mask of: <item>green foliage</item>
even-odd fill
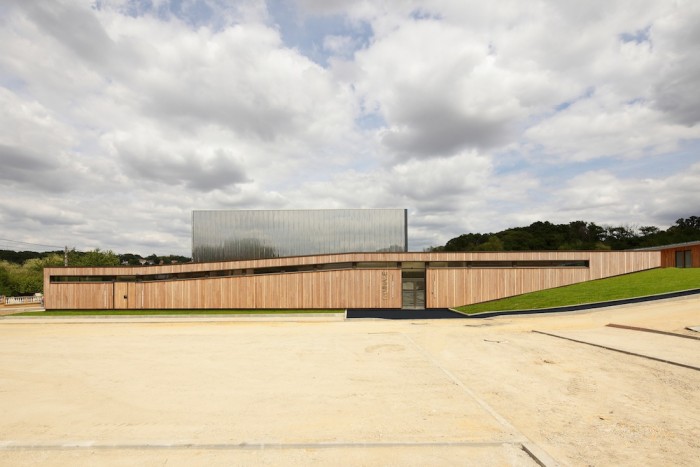
[[[37,253],[39,252],[17,252],[6,250],[0,250],[0,295],[10,296],[29,295],[39,292],[43,292],[43,271],[45,267],[59,267],[64,265],[64,252],[60,251]],[[118,266],[125,262],[131,265],[139,265],[143,259],[141,256],[132,254],[118,255],[109,250],[104,251],[97,249],[91,251],[83,252],[72,249],[67,252],[69,266],[76,267]],[[153,264],[170,264],[174,262],[183,263],[189,262],[190,258],[176,255],[160,256],[153,254],[146,258]]]
[[[35,257],[25,260],[21,265],[7,261],[0,261],[0,294],[7,296],[31,295],[35,293],[43,292],[43,270],[47,267],[59,267],[64,265],[64,255],[57,253],[47,253],[40,257]],[[85,253],[72,250],[68,252],[69,266],[115,266],[120,264],[118,256],[110,251],[103,252],[98,249]]]
[[[7,296],[12,296],[13,288],[10,277],[10,273],[7,266],[8,262],[4,261],[0,261],[0,295]]]
[[[43,267],[60,265],[62,262],[60,255],[52,255],[45,258],[33,258],[27,260],[21,265],[4,261],[0,262],[0,294],[8,296],[29,295],[43,291]]]
[[[504,251],[504,244],[502,240],[496,235],[491,235],[487,241],[477,246],[476,249],[478,251]]]
[[[119,257],[120,263],[130,265],[140,265],[140,262],[141,256],[134,254],[129,254],[131,253],[127,254],[123,254],[119,255]]]
[[[469,233],[461,235],[448,241],[444,247],[444,251],[475,251],[481,244],[486,243],[492,234]]]
[[[64,254],[60,251],[43,252],[27,251],[0,250],[0,261],[5,261],[21,265],[28,259],[39,258],[43,258],[52,254]]]
[[[68,265],[74,267],[108,266],[116,266],[120,265],[120,261],[119,256],[114,253],[110,250],[104,251],[97,249],[86,252],[77,252],[74,248],[68,252]]]
[[[700,288],[700,268],[663,268],[575,284],[568,286],[525,294],[494,301],[459,307],[458,310],[470,314],[489,311],[539,309],[599,302],[652,295]]]
[[[434,247],[431,251],[481,251],[578,250],[618,250],[658,246],[700,240],[700,217],[692,216],[687,219],[678,219],[675,224],[665,231],[653,226],[636,227],[627,225],[617,226],[600,226],[580,220],[564,224],[553,224],[549,222],[536,222],[526,227],[510,228],[500,232],[483,234],[477,233],[463,234],[448,241],[444,247]]]

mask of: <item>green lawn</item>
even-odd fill
[[[195,309],[151,310],[142,310],[61,310],[37,312],[28,312],[13,314],[12,316],[89,316],[157,315],[228,315],[257,314],[296,314],[343,313],[345,310],[335,309],[257,309],[253,310],[247,309]]]
[[[677,269],[673,268],[663,268],[619,276],[530,293],[494,301],[458,307],[457,310],[469,314],[492,311],[538,309],[599,302],[660,294],[665,293],[700,288],[700,268]]]

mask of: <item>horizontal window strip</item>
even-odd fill
[[[429,265],[430,268],[558,268],[565,267],[588,268],[590,264],[589,260],[525,260],[503,261],[494,260],[496,261],[452,261],[430,262]]]
[[[311,265],[303,265],[272,267],[265,267],[249,269],[202,271],[161,274],[110,276],[94,276],[74,275],[50,276],[50,283],[65,283],[88,282],[96,283],[113,282],[141,282],[185,280],[208,278],[219,278],[252,275],[261,275],[317,271],[376,268],[391,269],[401,268],[401,263],[391,262],[359,262],[353,263],[347,262],[345,263],[330,263]],[[589,268],[589,260],[531,260],[529,261],[444,261],[427,263],[429,268],[568,268]]]

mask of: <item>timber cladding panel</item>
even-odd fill
[[[676,267],[676,253],[680,252],[684,253],[690,250],[691,254],[691,265],[685,265],[685,267],[691,267],[696,268],[700,267],[700,243],[690,243],[692,244],[679,245],[669,248],[665,248],[661,250],[661,267]]]
[[[47,289],[46,285],[44,291],[46,309],[110,309],[114,308],[114,289],[112,283],[73,283],[69,284],[51,284]]]
[[[128,298],[128,309],[179,309],[198,308],[207,309],[228,308],[255,309],[294,308],[298,309],[341,308],[400,308],[400,270],[371,269],[367,270],[346,270],[264,275],[134,283],[129,283]],[[83,284],[54,284],[50,285],[53,292],[67,290],[81,291],[89,295],[92,291]],[[50,308],[70,308],[68,300]],[[119,287],[127,284],[116,282],[114,286]],[[111,287],[112,283],[103,285]]]
[[[462,269],[436,269],[428,270],[426,279],[428,288],[427,307],[432,308],[439,308],[452,307],[488,301],[515,295],[571,284],[588,280],[589,275],[587,270],[583,269],[562,270],[544,269],[498,269],[464,268]]]
[[[427,304],[429,308],[452,307],[476,303],[557,287],[660,267],[660,256],[654,252],[607,252],[569,252],[511,253],[506,256],[495,256],[489,259],[500,260],[506,258],[513,261],[540,260],[589,260],[589,267],[569,268],[444,268],[427,270],[426,279],[428,291]]]
[[[426,266],[426,307],[431,308],[451,307],[491,300],[549,288],[660,267],[662,254],[658,251],[558,251],[552,252],[385,253],[342,254],[217,263],[193,263],[163,266],[88,268],[46,268],[44,275],[45,304],[47,309],[138,309],[239,308],[243,309],[288,308],[400,308],[402,304],[402,281],[401,262],[423,262]],[[355,262],[356,267],[274,272],[249,273],[256,268],[294,267],[312,265],[341,265]],[[546,266],[536,266],[537,261],[581,262],[587,265]],[[364,262],[380,262],[386,266],[372,268],[359,267]],[[161,280],[148,278],[160,274],[180,274]],[[508,263],[481,267],[477,262],[490,262]],[[51,281],[52,276],[83,281]],[[90,277],[102,278],[105,282],[89,282]],[[214,277],[220,270],[227,274]],[[449,262],[461,263],[461,268]],[[191,276],[200,273],[205,277]]]

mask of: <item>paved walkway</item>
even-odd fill
[[[187,321],[123,319],[70,321],[0,319],[0,465],[324,465],[341,463],[345,465],[636,465],[689,465],[700,457],[700,372],[693,370],[532,332],[533,330],[609,340],[611,331],[646,339],[641,332],[606,328],[610,322],[676,332],[698,323],[700,299],[565,315],[459,320],[292,322],[213,321],[204,317]],[[647,342],[647,351],[680,361],[697,355],[693,348],[675,347],[655,337]]]

